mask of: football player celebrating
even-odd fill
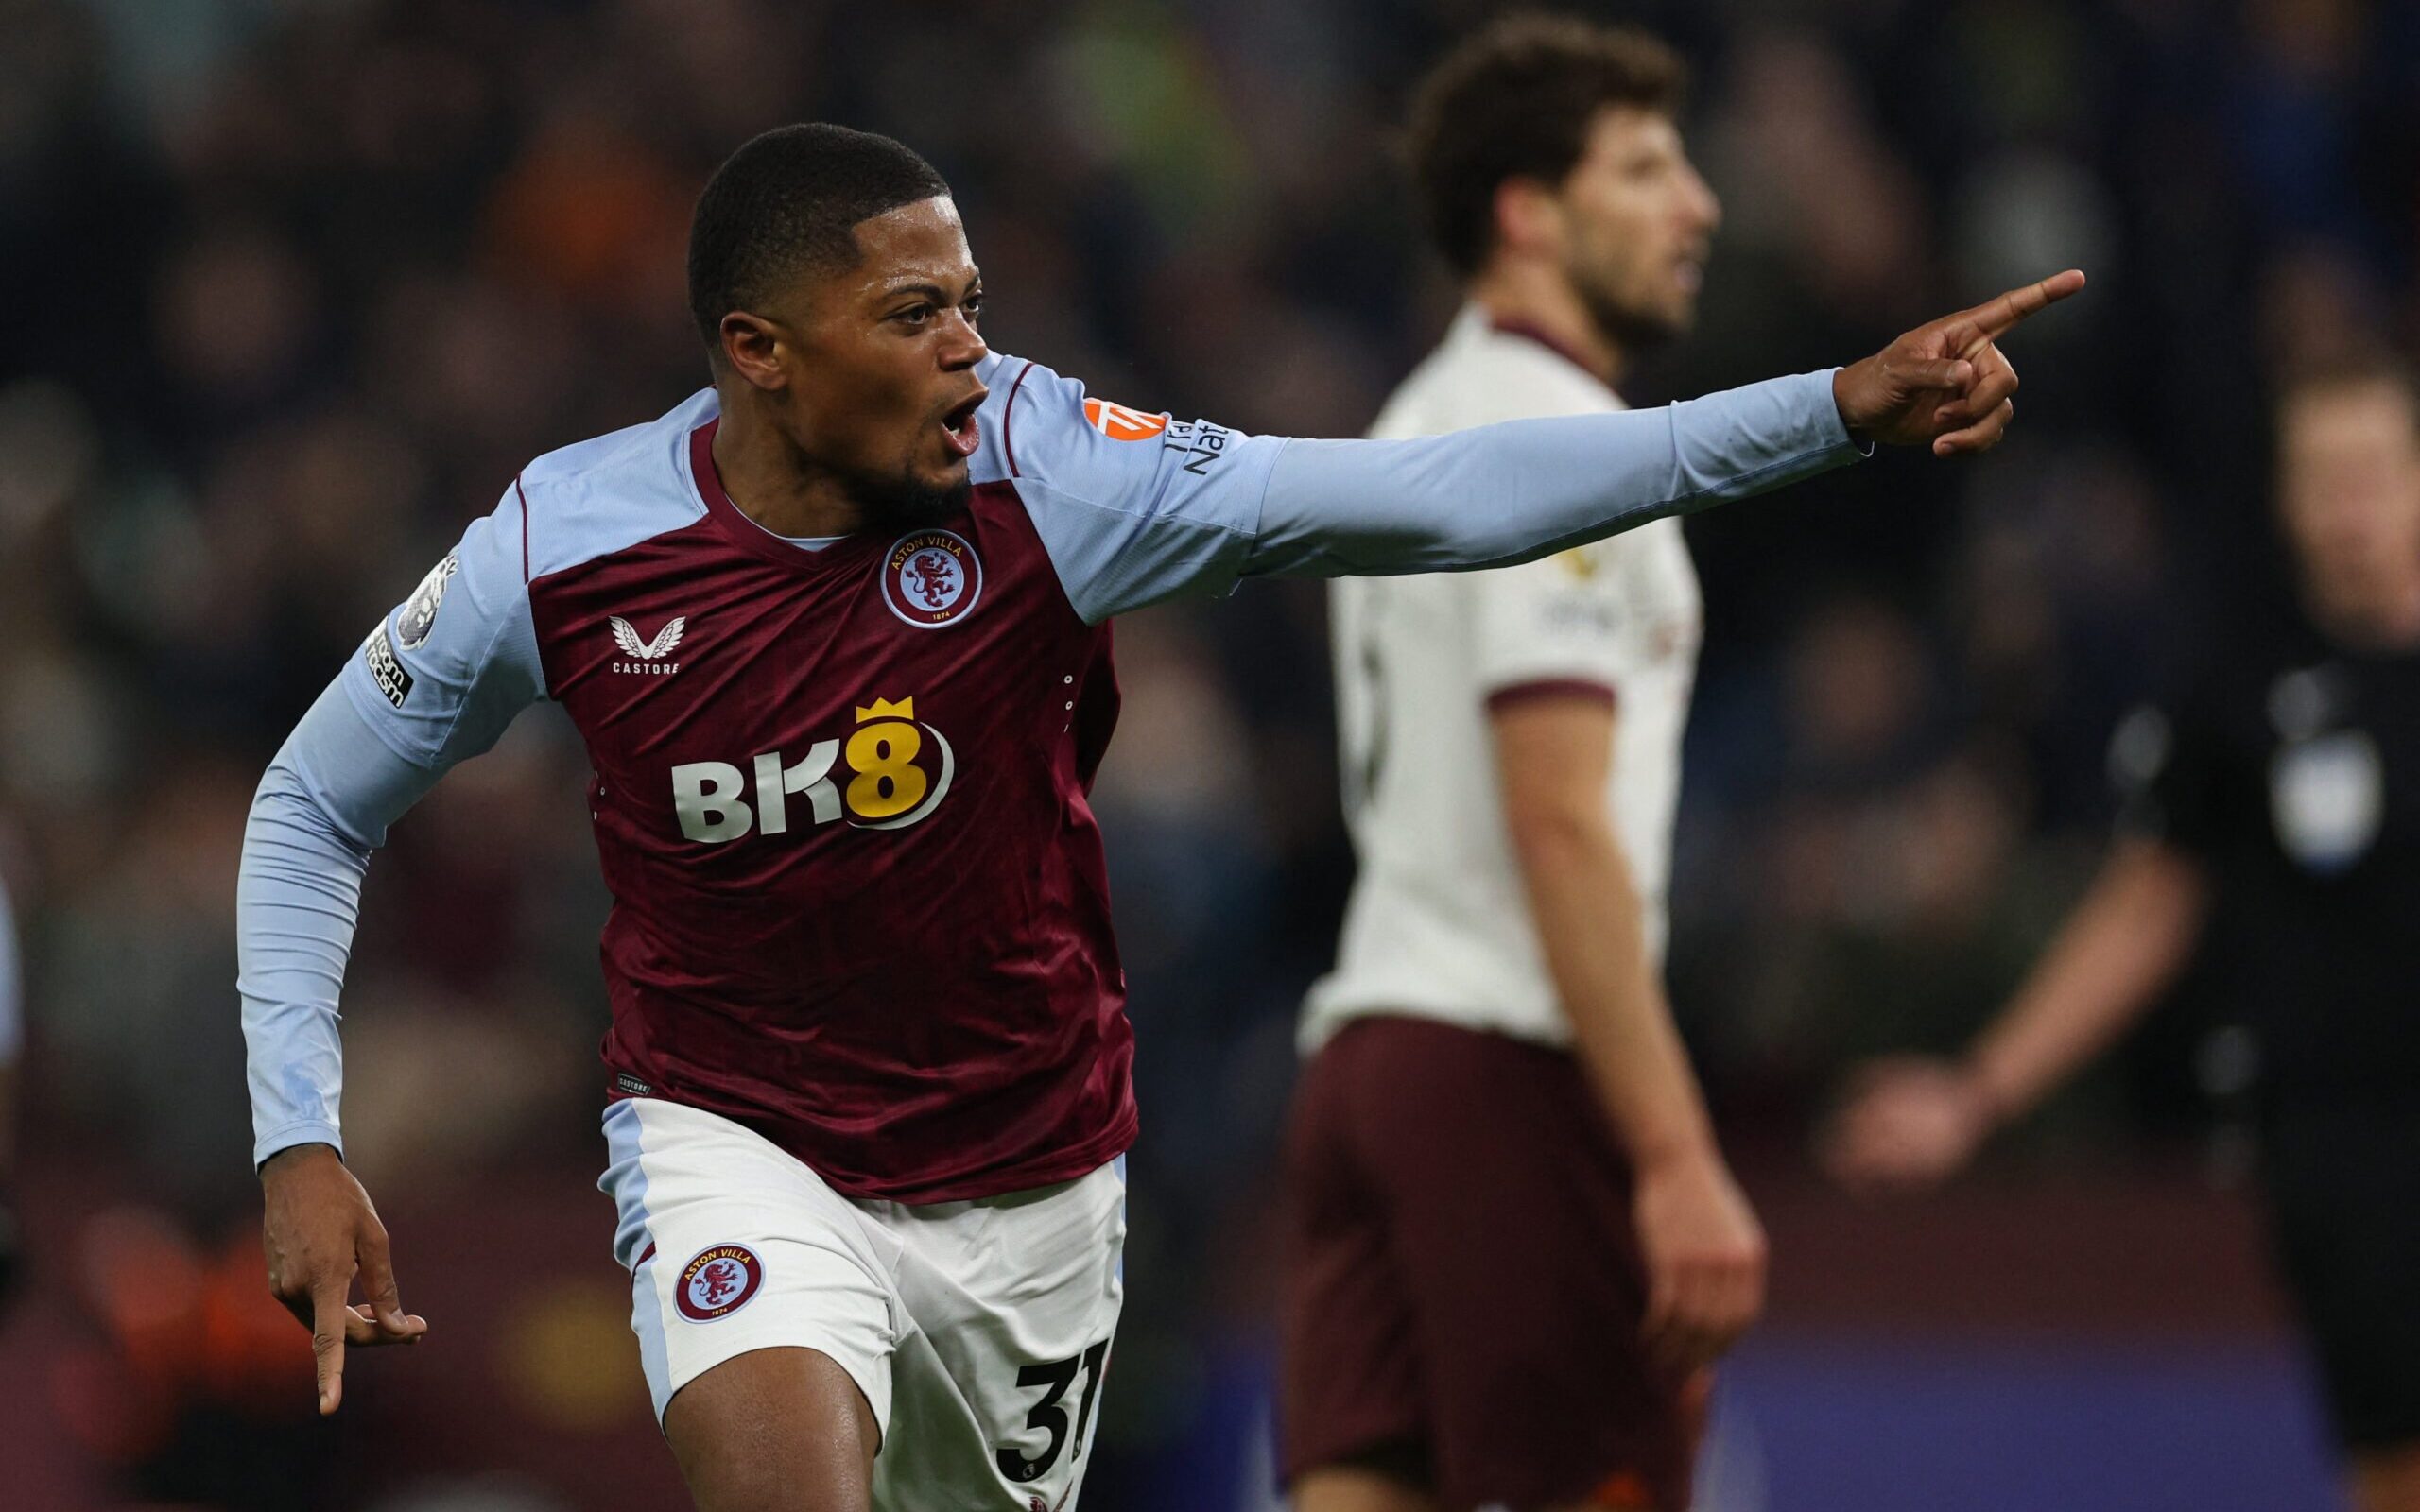
[[[273,1290],[314,1330],[322,1411],[338,1407],[346,1347],[419,1339],[427,1324],[404,1310],[385,1228],[340,1157],[337,1005],[368,853],[412,801],[542,697],[566,709],[591,756],[590,810],[614,907],[601,944],[608,991],[606,1171],[646,1376],[672,1452],[707,1512],[1073,1504],[1118,1309],[1132,1040],[1088,788],[1117,715],[1107,621],[1117,612],[1266,576],[1431,571],[1512,562],[1843,464],[1871,440],[1979,452],[2001,436],[2015,379],[1995,338],[2083,282],[2071,271],[1917,330],[1850,368],[1774,380],[1663,410],[1561,419],[1402,442],[1284,440],[1107,404],[1045,367],[991,352],[977,329],[984,287],[945,182],[891,139],[816,124],[774,129],[739,148],[705,187],[692,227],[688,284],[714,383],[657,420],[541,456],[369,639],[290,736],[255,797],[239,888],[244,1012]]]

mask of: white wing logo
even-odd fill
[[[617,644],[628,656],[644,661],[655,661],[666,656],[679,644],[685,628],[685,616],[676,616],[667,623],[652,641],[643,640],[631,623],[621,616],[615,615],[610,618],[612,632]]]

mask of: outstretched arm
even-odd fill
[[[2083,274],[2071,270],[1907,333],[1879,352],[1845,369],[1777,379],[1651,410],[1511,421],[1442,437],[1392,441],[1291,441],[1274,460],[1246,575],[1377,575],[1497,567],[1528,560],[1657,519],[1777,489],[1854,459],[1868,443],[1927,444],[1940,456],[1989,449],[2012,420],[2016,377],[1996,340],[2025,318],[2082,289]]]
[[[1291,440],[1274,459],[1243,576],[1376,576],[1479,569],[1517,564],[1659,519],[1780,487],[1841,465],[1860,455],[1833,399],[1833,374],[1819,372],[1779,379],[1653,409],[1512,421],[1435,437],[1385,440]]]
[[[998,385],[984,423],[1078,612],[1090,622],[1172,598],[1228,593],[1242,576],[1380,575],[1481,569],[1519,563],[1665,517],[1781,487],[1852,459],[1872,443],[1929,444],[1938,455],[1988,449],[2008,426],[2016,379],[1996,340],[2023,318],[2082,288],[2084,276],[2072,270],[1904,335],[1882,352],[1843,369],[1773,380],[1651,410],[1516,421],[1419,439],[1310,440],[1239,434],[1204,421],[1180,422],[1088,399],[1080,385],[1029,364]]]

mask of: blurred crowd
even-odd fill
[[[705,381],[682,281],[688,208],[718,158],[765,126],[824,117],[900,135],[953,181],[988,288],[987,335],[1128,404],[1289,435],[1355,435],[1443,326],[1454,293],[1420,243],[1392,140],[1407,83],[1487,7],[1475,0],[1063,0],[896,7],[787,0],[0,0],[0,868],[24,913],[29,999],[26,1178],[73,1172],[87,1210],[124,1200],[207,1277],[257,1218],[233,990],[233,878],[249,793],[285,730],[369,629],[538,452],[657,415]],[[1953,1044],[1993,1006],[2089,868],[2104,834],[2106,735],[2214,616],[2282,589],[2266,508],[2263,376],[2285,363],[2420,327],[2420,8],[2362,0],[1673,0],[1594,10],[1656,26],[1699,65],[1687,137],[1726,208],[1697,334],[1637,373],[1638,404],[1854,358],[1917,320],[2066,265],[2091,271],[2088,295],[2023,332],[2017,435],[1981,465],[1892,457],[1692,523],[1710,619],[1688,759],[1674,915],[1674,995],[1735,1137],[1796,1150],[1847,1063],[1875,1048]],[[1320,589],[1259,585],[1224,604],[1139,615],[1119,635],[1128,713],[1099,785],[1140,1043],[1133,1292],[1102,1448],[1133,1467],[1183,1452],[1229,1347],[1259,1327],[1270,1151],[1291,1074],[1294,1004],[1328,957],[1348,865],[1337,816]],[[373,865],[348,998],[346,1128],[354,1163],[383,1203],[462,1194],[508,1170],[594,1179],[602,896],[581,816],[582,754],[551,711],[446,781]],[[2187,1002],[2123,1074],[2047,1119],[2044,1143],[2190,1109],[2197,1023]],[[123,1332],[108,1287],[58,1264],[51,1297]],[[166,1429],[95,1446],[133,1465],[169,1453]]]

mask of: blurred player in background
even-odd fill
[[[1668,520],[1524,565],[1465,576],[1339,581],[1330,592],[1348,820],[1360,863],[1335,969],[1309,995],[1302,1039],[1309,1055],[1289,1140],[1281,1418],[1284,1466],[1302,1512],[1380,1512],[1439,1506],[1686,1508],[1709,1366],[1758,1315],[1766,1259],[1762,1230],[1723,1161],[1661,982],[1671,833],[1701,617],[1699,589],[1679,522]],[[1495,25],[1450,54],[1418,91],[1409,144],[1427,219],[1467,297],[1442,346],[1395,391],[1372,434],[1417,437],[1520,417],[1619,411],[1614,385],[1634,355],[1689,329],[1719,205],[1686,156],[1675,123],[1684,68],[1670,49],[1642,32],[1531,17]],[[1480,477],[1466,507],[1498,508],[1504,481]]]
[[[2174,698],[2129,716],[2113,741],[2112,767],[2124,791],[2120,835],[2097,879],[2004,1012],[1957,1062],[1905,1059],[1877,1063],[1829,1134],[1826,1159],[1843,1179],[1866,1187],[1935,1182],[1963,1165],[1992,1130],[2026,1112],[2154,1005],[2199,949],[2260,1045],[2264,1182],[2275,1252],[2313,1341],[2361,1512],[2420,1510],[2420,387],[2407,368],[2373,360],[2291,377],[2277,405],[2279,517],[2297,569],[2300,612],[2288,623],[2235,626]]]
[[[294,731],[255,796],[238,893],[242,990],[273,1290],[315,1332],[322,1412],[339,1405],[345,1346],[418,1341],[428,1325],[405,1313],[384,1228],[339,1154],[337,1000],[370,850],[447,768],[488,748],[524,707],[561,702],[588,748],[596,840],[614,904],[604,933],[608,1171],[647,1384],[694,1497],[709,1512],[1072,1508],[1122,1294],[1123,1153],[1134,1135],[1131,1034],[1089,788],[1119,708],[1107,621],[1125,609],[1230,591],[1244,577],[1500,566],[1845,463],[1868,438],[1970,452],[1999,438],[2015,378],[1992,338],[2083,282],[2072,272],[1907,335],[1873,359],[1637,415],[1587,415],[1415,441],[1290,441],[1124,408],[1040,366],[990,352],[977,328],[984,289],[946,183],[898,142],[823,125],[756,137],[717,170],[691,227],[690,297],[714,382],[657,420],[539,457],[365,644]],[[1476,508],[1478,479],[1512,490]]]
[[[16,1160],[17,1071],[23,1041],[22,976],[12,910],[5,882],[0,882],[0,1313],[4,1313],[15,1285],[22,1280],[24,1237],[10,1198]]]

